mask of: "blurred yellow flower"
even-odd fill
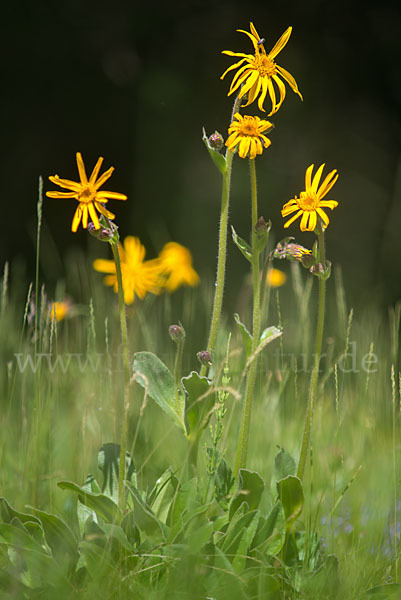
[[[246,158],[249,154],[249,158],[254,159],[258,154],[262,154],[264,148],[268,148],[271,144],[271,140],[262,134],[274,127],[269,121],[263,120],[256,116],[243,116],[239,113],[235,113],[234,118],[238,120],[232,122],[228,130],[229,136],[226,142],[226,145],[230,151],[234,151],[235,147],[239,144],[239,157]]]
[[[99,189],[111,176],[114,170],[114,166],[110,168],[97,179],[104,158],[100,156],[88,181],[83,160],[81,154],[77,152],[76,157],[80,182],[76,182],[66,179],[62,179],[57,175],[49,177],[49,180],[56,185],[72,191],[68,192],[49,191],[45,194],[51,198],[75,198],[79,203],[74,215],[71,229],[75,233],[82,219],[82,228],[87,229],[89,215],[96,229],[101,228],[96,210],[110,220],[116,216],[103,206],[108,202],[108,199],[126,200],[127,196],[121,193],[105,191],[99,191]]]
[[[58,322],[62,320],[67,316],[70,311],[72,306],[70,301],[66,300],[64,301],[54,302],[50,304],[49,309],[50,317],[52,320],[54,319]]]
[[[124,300],[126,304],[132,304],[135,298],[135,295],[142,299],[150,292],[156,294],[160,293],[161,282],[160,278],[161,264],[159,259],[144,260],[146,252],[138,237],[128,236],[124,240],[123,245],[119,244],[120,259],[121,265]],[[113,260],[97,259],[93,262],[93,266],[96,271],[109,274],[104,278],[104,285],[113,286],[115,292],[118,293],[118,285],[115,264]]]
[[[284,229],[290,226],[296,219],[302,215],[300,226],[301,231],[314,231],[317,224],[317,216],[322,219],[324,227],[327,227],[330,220],[322,208],[329,208],[332,210],[338,206],[338,202],[333,200],[322,200],[335,184],[338,178],[337,170],[333,170],[328,174],[318,189],[318,187],[325,164],[322,164],[317,171],[312,182],[312,172],[315,164],[311,164],[306,171],[305,180],[305,191],[300,192],[300,198],[295,197],[285,204],[281,212],[284,218],[297,211],[284,225]]]
[[[278,269],[272,268],[268,270],[266,281],[269,286],[276,288],[282,286],[286,282],[287,276],[284,272]]]
[[[199,276],[192,266],[192,257],[189,250],[183,246],[175,242],[170,242],[165,245],[160,253],[159,258],[161,265],[161,272],[166,278],[163,285],[170,292],[174,291],[183,284],[191,286],[196,286],[199,282]]]
[[[272,115],[278,111],[285,98],[286,89],[282,79],[286,81],[295,93],[303,100],[302,96],[298,89],[296,81],[290,73],[275,63],[275,58],[287,43],[292,31],[292,27],[288,28],[275,45],[267,55],[264,46],[264,39],[260,38],[252,22],[250,26],[251,33],[243,30],[237,30],[246,34],[251,40],[256,54],[237,53],[230,51],[222,51],[226,55],[243,58],[231,66],[221,75],[222,80],[229,71],[239,68],[232,81],[228,95],[234,94],[241,86],[239,94],[240,99],[248,93],[248,101],[244,106],[250,105],[259,95],[258,106],[261,111],[265,112],[263,106],[266,96],[269,95],[272,105],[272,109],[268,116]],[[279,103],[276,99],[276,93],[273,82],[277,85],[280,96]]]

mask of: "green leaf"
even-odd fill
[[[301,513],[303,508],[304,496],[301,480],[297,477],[289,475],[277,482],[277,488],[280,500],[282,504],[284,511],[288,530]]]
[[[131,483],[127,481],[125,484],[132,497],[134,506],[133,509],[136,526],[150,537],[154,543],[159,543],[166,540],[167,533],[167,528],[154,514],[151,509],[146,503],[141,496],[138,489]]]
[[[230,467],[220,452],[215,448],[207,447],[208,460],[212,460],[214,453],[217,453],[217,466],[214,477],[215,495],[216,500],[226,508],[227,501],[235,482],[235,480]]]
[[[392,583],[388,584],[379,585],[369,589],[366,593],[375,600],[385,600],[397,598],[397,599],[401,597],[401,583]]]
[[[153,512],[160,520],[165,521],[169,508],[171,499],[176,490],[178,485],[178,481],[170,466],[156,482],[154,487],[147,498],[147,504],[149,505]]]
[[[284,478],[288,475],[295,475],[297,467],[294,459],[284,448],[280,448],[280,449],[275,458],[274,465],[274,480],[278,481]]]
[[[263,480],[257,472],[252,471],[245,469],[240,469],[239,474],[238,489],[230,504],[229,517],[231,519],[239,507],[245,501],[249,510],[256,509],[259,505],[264,488],[265,485]]]
[[[35,508],[31,506],[27,507],[35,513],[35,515],[39,518],[42,525],[47,543],[51,549],[54,557],[62,567],[65,563],[66,557],[68,557],[68,567],[75,565],[78,559],[78,548],[77,541],[73,533],[67,524],[60,517]]]
[[[79,500],[89,508],[95,511],[96,515],[107,522],[113,523],[120,521],[122,515],[118,507],[112,499],[105,495],[92,493],[83,487],[79,486],[73,482],[66,481],[62,481],[57,484],[61,489],[72,491],[78,494]]]
[[[245,258],[250,262],[252,261],[252,250],[249,244],[244,240],[238,236],[233,226],[231,226],[232,232],[232,237],[233,241],[239,249]]]
[[[98,520],[96,512],[92,509],[88,507],[79,500],[78,499],[77,506],[77,515],[80,532],[82,537],[84,530],[86,521],[90,519],[95,522],[99,521]],[[88,492],[98,495],[102,492],[95,478],[89,473],[85,482],[81,489]]]
[[[282,330],[274,326],[270,326],[270,327],[264,329],[260,336],[259,343],[258,351],[260,351],[259,348],[262,349],[269,343],[270,343],[282,335]]]
[[[185,419],[187,427],[187,437],[196,438],[207,426],[210,419],[215,402],[215,395],[211,390],[211,382],[205,377],[201,377],[197,372],[193,371],[190,375],[181,379],[185,394]]]
[[[206,133],[203,127],[202,135],[202,139],[209,153],[209,154],[215,165],[223,176],[226,171],[226,159],[224,155],[210,146]]]
[[[285,515],[280,501],[277,501],[272,508],[266,519],[261,518],[258,529],[254,538],[252,547],[265,554],[273,556],[277,555],[283,547],[285,541],[286,531]]]
[[[118,496],[120,451],[120,445],[113,443],[105,443],[100,449],[98,455],[98,466],[103,474],[103,478],[102,493],[109,497],[118,505],[119,500]],[[136,486],[136,474],[133,461],[129,452],[126,452],[125,467],[125,479],[130,481]]]
[[[235,516],[230,523],[226,534],[222,539],[222,545],[219,544],[224,552],[229,556],[230,555],[234,556],[240,547],[242,548],[242,553],[245,554],[253,539],[259,519],[260,514],[258,510],[253,510],[251,511],[246,511],[245,514]],[[246,547],[244,547],[244,543],[242,543],[242,539],[245,534],[245,539]],[[239,514],[242,511],[238,511]]]
[[[136,352],[134,356],[133,370],[134,374],[137,373],[136,381],[146,390],[149,395],[170,418],[178,427],[185,431],[184,423],[181,415],[176,412],[176,403],[174,377],[164,363],[152,352]]]
[[[251,334],[246,327],[241,321],[239,316],[236,312],[234,315],[234,319],[239,328],[241,336],[244,349],[247,357],[251,356],[252,350],[252,345],[253,339]]]
[[[0,521],[4,522],[9,524],[15,517],[19,519],[23,524],[27,521],[34,521],[38,523],[41,522],[31,514],[23,513],[18,511],[11,506],[5,498],[0,497]]]

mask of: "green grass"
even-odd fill
[[[206,526],[224,513],[224,501],[198,518],[180,541],[157,544],[149,531],[140,527],[141,544],[132,542],[132,551],[116,550],[110,540],[88,559],[88,530],[79,548],[87,560],[65,576],[73,584],[60,583],[51,566],[36,582],[27,578],[32,560],[0,531],[0,598],[48,598],[64,593],[66,598],[207,598],[362,598],[369,588],[399,581],[398,553],[400,520],[399,481],[399,306],[390,318],[373,307],[363,314],[350,314],[339,276],[328,281],[329,300],[322,364],[312,432],[312,449],[303,483],[305,504],[293,527],[305,537],[296,562],[281,554],[243,559],[216,555]],[[119,443],[119,409],[123,380],[117,298],[90,269],[90,261],[81,255],[66,263],[66,281],[58,283],[58,290],[67,290],[78,304],[71,316],[53,327],[47,316],[47,290],[43,287],[39,300],[37,354],[45,354],[35,374],[28,365],[23,372],[18,368],[17,353],[22,364],[35,353],[33,302],[26,304],[28,289],[13,272],[3,279],[0,334],[2,418],[0,492],[17,511],[28,513],[27,504],[60,516],[78,539],[77,495],[56,486],[63,479],[82,485],[90,472],[102,483],[97,464],[98,449],[106,442]],[[262,477],[266,487],[258,508],[265,516],[274,504],[276,492],[274,460],[280,446],[298,461],[312,361],[317,281],[310,289],[311,276],[293,264],[287,285],[270,295],[269,319],[262,326],[277,325],[280,317],[284,334],[264,350],[258,369],[247,467]],[[196,480],[187,481],[184,466],[188,450],[186,438],[136,382],[132,385],[128,446],[136,468],[137,488],[145,499],[161,474],[170,467],[185,490],[186,511],[201,507],[208,487],[206,446],[213,445],[209,428],[204,431],[200,442]],[[130,352],[153,351],[173,371],[176,349],[168,334],[168,326],[181,320],[188,334],[183,359],[183,375],[199,368],[195,353],[204,347],[210,312],[209,284],[205,280],[197,290],[182,289],[173,296],[149,297],[127,310]],[[228,359],[229,386],[238,392],[227,397],[222,437],[218,447],[228,465],[234,466],[243,391],[241,374],[245,361],[239,331],[231,315],[226,314],[218,339],[215,364],[217,373],[224,367],[228,334],[232,333]],[[366,373],[366,361],[376,354],[375,372]],[[329,569],[328,555],[336,555],[339,569]],[[53,369],[55,354],[60,355],[64,365]],[[193,542],[204,530],[205,544]],[[276,591],[266,581],[281,581]],[[313,559],[312,547],[318,543],[320,550]],[[249,324],[250,313],[240,315]],[[393,386],[390,365],[395,365]],[[99,367],[93,372],[88,359]]]

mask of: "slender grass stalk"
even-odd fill
[[[319,369],[321,355],[323,336],[325,312],[326,282],[326,277],[319,277],[319,293],[318,308],[317,327],[316,331],[314,360],[311,377],[304,429],[300,456],[297,473],[297,476],[302,480],[303,478],[308,450],[310,445],[310,441],[313,417],[314,405],[318,381]],[[324,229],[320,225],[318,235],[318,241],[319,263],[324,266],[325,262]]]
[[[392,397],[392,453],[393,487],[393,534],[394,556],[394,560],[395,582],[398,582],[398,556],[397,521],[397,472],[396,449],[396,397],[397,393],[396,388],[396,381],[394,364],[392,364],[391,369]]]
[[[258,218],[257,191],[257,186],[255,160],[249,159],[250,168],[251,188],[251,208],[252,230],[251,239],[252,261],[253,302],[252,353],[256,351],[259,342],[261,322],[260,297],[260,252],[257,248],[257,233],[255,228]],[[257,371],[258,357],[256,357],[251,364],[247,376],[245,397],[242,414],[238,446],[234,471],[234,476],[237,477],[240,469],[246,466],[252,403],[256,379]]]
[[[8,280],[9,270],[9,263],[5,261],[4,268],[1,290],[0,316],[4,313],[7,303]]]
[[[223,175],[223,180],[221,200],[220,225],[219,228],[218,253],[217,269],[214,299],[210,330],[207,346],[207,350],[213,357],[213,352],[215,348],[219,327],[221,315],[224,291],[227,250],[227,235],[230,193],[231,182],[232,164],[234,153],[227,149],[226,154],[226,169]],[[233,105],[232,117],[239,109],[241,101],[238,95]],[[205,376],[207,371],[207,365],[202,365],[200,372],[200,376]]]
[[[116,271],[118,287],[119,310],[121,331],[123,354],[124,382],[123,403],[121,412],[122,416],[121,421],[120,461],[119,470],[119,508],[123,513],[125,508],[125,492],[124,488],[125,472],[125,460],[127,444],[128,422],[130,373],[129,366],[128,341],[128,333],[125,309],[120,257],[118,245],[118,241],[112,240],[110,244],[112,248],[113,256],[116,267]]]

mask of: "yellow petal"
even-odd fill
[[[107,198],[112,199],[123,200],[123,201],[127,200],[127,196],[124,194],[115,192],[105,191],[100,191],[96,194],[98,199],[105,199]]]
[[[50,176],[49,179],[54,184],[64,188],[76,191],[80,191],[82,189],[82,185],[80,183],[65,179],[62,179],[57,175],[53,176]]]
[[[311,181],[314,164],[312,164],[307,168],[305,176],[305,191],[308,192],[311,190],[312,185]]]
[[[91,219],[96,229],[100,229],[100,225],[98,217],[94,206],[92,202],[88,204],[88,208]]]
[[[279,66],[279,65],[275,65],[277,70],[287,82],[293,90],[294,92],[298,94],[302,101],[303,101],[303,99],[302,95],[299,90],[296,82],[294,78],[287,70],[282,67]]]
[[[78,152],[76,155],[77,165],[81,183],[86,186],[88,183],[88,181],[86,173],[84,164],[81,153]]]
[[[97,190],[104,184],[106,180],[110,178],[114,170],[114,167],[110,167],[108,170],[103,173],[94,185],[95,190]]]
[[[303,212],[304,211],[300,210],[284,224],[284,228],[288,228],[300,215],[302,215]]]
[[[329,219],[325,212],[320,208],[318,207],[316,210],[319,215],[322,219],[324,223],[325,226],[327,227],[329,223]]]
[[[300,224],[300,227],[301,231],[307,231],[309,230],[308,225],[309,213],[306,211],[304,211],[302,216]]]
[[[313,193],[316,193],[318,188],[318,187],[321,177],[325,164],[324,162],[318,169],[316,173],[313,178],[312,183],[311,189]]]
[[[91,185],[95,182],[99,173],[101,166],[103,162],[103,157],[99,157],[99,158],[94,168],[90,177],[89,182]]]
[[[62,199],[65,198],[76,198],[78,193],[74,192],[64,192],[48,191],[50,192],[46,192],[46,196],[52,198]]]
[[[292,27],[289,27],[283,34],[269,53],[267,58],[274,59],[284,47],[287,43],[291,34],[292,30]]]
[[[324,198],[334,185],[338,179],[338,175],[336,170],[332,170],[327,176],[321,185],[317,194],[319,199],[320,199]]]
[[[82,206],[83,205],[79,204],[74,214],[72,225],[71,230],[72,228],[72,232],[76,232],[81,220],[82,214]]]
[[[93,267],[96,271],[104,273],[115,273],[116,269],[115,264],[113,260],[101,259],[95,259],[93,262]]]
[[[87,228],[88,220],[88,208],[87,204],[82,204],[82,225],[85,230]]]

